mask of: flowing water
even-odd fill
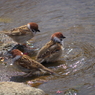
[[[95,95],[95,0],[0,0],[0,30],[8,30],[25,24],[29,22],[35,22],[39,24],[39,28],[41,32],[37,34],[36,35],[33,39],[33,40],[35,47],[41,48],[44,44],[50,40],[51,33],[52,34],[56,32],[62,32],[66,38],[64,41],[64,48],[65,48],[63,53],[59,60],[55,63],[49,63],[45,65],[52,69],[56,72],[56,75],[48,75],[38,76],[37,80],[43,80],[38,83],[36,87],[37,87],[43,90],[49,95]],[[17,76],[15,80],[15,74],[13,75],[12,72],[14,71],[11,67],[1,66],[0,69],[1,69],[0,73],[1,79],[1,81],[13,81],[17,80]],[[18,79],[18,81],[24,81],[20,79],[22,78]],[[11,75],[14,76],[14,77],[11,77]],[[37,78],[33,78],[34,80]]]

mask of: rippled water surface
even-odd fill
[[[43,89],[48,95],[72,95],[72,94],[66,94],[65,92],[72,89],[80,95],[95,95],[95,0],[14,0],[0,0],[0,30],[8,30],[25,24],[29,22],[35,22],[39,24],[39,27],[41,32],[37,34],[36,35],[33,39],[35,47],[37,47],[41,48],[44,44],[50,40],[51,33],[52,34],[56,32],[62,32],[66,37],[64,44],[65,49],[62,56],[60,58],[56,63],[50,63],[46,66],[53,69],[56,73],[56,75],[39,76],[39,79],[46,81],[36,87]],[[7,67],[1,66],[0,69],[1,69],[0,73],[1,79],[1,81],[8,80],[14,81],[15,77],[11,77],[11,75],[13,71],[11,67],[12,66]],[[57,94],[59,89],[60,92],[61,90],[60,94]],[[0,42],[1,45],[3,43],[1,42]],[[2,40],[2,36],[0,36],[1,38]],[[77,95],[78,94],[74,94],[73,95]]]

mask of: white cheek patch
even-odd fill
[[[56,37],[55,37],[52,39],[56,42],[60,42],[61,43],[60,39]]]
[[[17,56],[11,60],[11,64],[9,65],[14,65],[14,62],[20,58],[21,58],[21,56]]]
[[[56,42],[58,42],[62,44],[61,49],[64,50],[64,40],[61,41],[59,38],[56,37],[55,36],[53,40]]]
[[[30,27],[30,24],[27,24],[27,26],[29,29],[33,34],[34,36],[36,33],[36,32],[33,28],[33,31]]]
[[[17,56],[16,57],[12,59],[13,63],[20,58],[22,57],[19,55]]]
[[[27,24],[27,26],[30,30],[31,31],[32,31],[30,27],[30,24]]]

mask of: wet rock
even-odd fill
[[[22,83],[10,82],[0,82],[0,95],[45,95],[45,92],[40,89],[32,87],[29,86]]]
[[[10,50],[11,51],[13,49],[18,49],[23,52],[23,53],[28,55],[29,56],[35,56],[38,50],[38,48],[35,48],[30,41],[30,43],[27,43],[27,45],[21,45],[14,41],[13,40],[13,39],[3,33],[3,31],[1,31],[0,34],[0,39],[1,37],[0,42],[0,57],[4,57],[6,59],[9,55],[8,56]]]
[[[0,56],[4,56],[2,57],[6,56],[8,50],[9,51],[14,45],[18,44],[17,43],[13,41],[10,37],[1,32],[0,33]]]

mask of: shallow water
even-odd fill
[[[45,91],[48,95],[58,95],[56,92],[59,90],[63,92],[59,94],[61,95],[65,95],[65,91],[69,90],[70,89],[75,89],[76,92],[77,90],[78,95],[95,95],[95,67],[95,16],[95,0],[19,0],[14,0],[16,1],[10,0],[1,0],[0,3],[0,30],[8,30],[18,26],[23,25],[29,22],[35,22],[39,24],[39,27],[41,32],[37,34],[36,35],[33,39],[33,40],[35,47],[37,47],[41,48],[44,44],[50,40],[51,33],[52,34],[56,32],[62,32],[66,37],[64,44],[65,49],[62,56],[60,58],[57,63],[49,63],[47,66],[52,69],[56,72],[56,75],[52,75],[40,76],[37,78],[46,81],[47,79],[47,82],[41,82],[43,83],[36,86],[36,87],[40,88]],[[16,81],[20,82],[24,80],[23,79],[16,77],[15,79],[15,74],[14,75],[9,73],[15,71],[9,66],[7,67],[1,66],[1,70],[0,72],[2,76],[1,81],[11,81]],[[35,78],[32,79],[36,79],[36,76]],[[14,77],[10,77],[13,76],[14,76]]]

